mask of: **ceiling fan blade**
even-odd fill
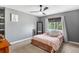
[[[43,11],[42,14],[46,15]]]
[[[43,11],[47,10],[48,8],[49,7],[45,7]]]

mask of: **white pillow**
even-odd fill
[[[61,33],[58,31],[52,31],[48,33],[49,36],[54,37],[59,37],[57,36]]]

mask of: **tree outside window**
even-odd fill
[[[62,30],[63,28],[63,23],[61,22],[48,22],[48,29],[53,29]]]

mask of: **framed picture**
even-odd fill
[[[14,22],[18,22],[18,15],[14,14],[11,14],[11,21]]]

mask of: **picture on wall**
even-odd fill
[[[14,22],[18,22],[18,15],[17,14],[13,14],[12,12],[11,17],[11,21]]]

